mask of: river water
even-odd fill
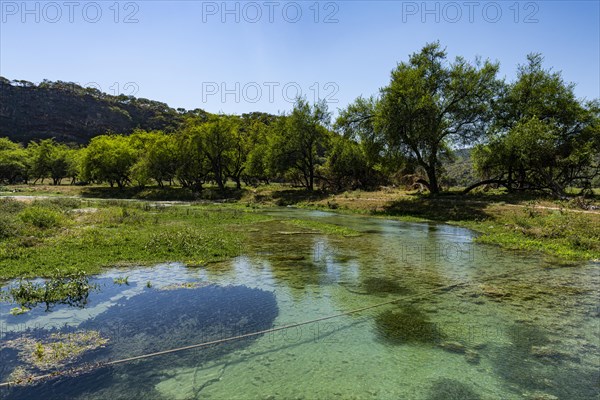
[[[14,304],[0,303],[0,379],[7,382],[18,367],[36,375],[53,370],[27,363],[32,350],[18,340],[28,338],[45,342],[53,334],[96,331],[107,343],[64,362],[60,369],[126,358],[280,327],[386,303],[370,309],[204,348],[193,349],[64,375],[35,384],[0,389],[0,398],[15,399],[338,399],[600,399],[600,265],[592,263],[571,264],[533,254],[519,253],[474,243],[472,231],[447,225],[412,223],[308,210],[276,209],[267,211],[275,219],[252,228],[241,256],[220,264],[189,268],[177,263],[140,268],[109,270],[91,279],[98,286],[84,307],[57,305],[47,311],[42,305],[21,316],[9,315]],[[355,229],[362,235],[347,237],[295,231],[281,221],[289,218],[314,220]],[[113,280],[126,277],[127,285]]]

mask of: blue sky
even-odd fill
[[[1,0],[0,75],[10,79],[22,79],[38,83],[44,79],[70,81],[97,87],[108,93],[119,92],[166,102],[172,107],[201,108],[211,112],[239,113],[259,110],[273,113],[290,109],[293,97],[300,92],[310,100],[317,97],[327,98],[332,110],[345,106],[356,97],[373,95],[388,82],[390,70],[428,42],[440,40],[452,58],[461,55],[471,60],[477,55],[501,62],[501,76],[513,78],[518,64],[523,63],[529,52],[542,52],[547,66],[562,71],[565,79],[575,83],[577,96],[589,98],[600,98],[600,1],[458,1],[454,2],[388,1],[259,1],[255,2],[157,1],[86,1],[26,2]]]

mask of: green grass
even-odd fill
[[[459,225],[470,228],[482,233],[476,240],[481,243],[494,244],[510,249],[533,251],[539,251],[562,258],[572,260],[600,260],[600,215],[579,213],[574,211],[558,210],[544,210],[534,211],[526,208],[524,209],[506,211],[496,215],[484,221],[459,221]]]
[[[198,264],[225,259],[236,253],[243,242],[244,230],[239,228],[265,217],[251,211],[262,206],[287,205],[313,209],[333,209],[339,213],[363,214],[412,222],[432,221],[462,226],[479,232],[478,242],[497,245],[505,248],[539,252],[570,260],[600,260],[600,213],[579,213],[581,201],[598,206],[598,195],[586,200],[573,196],[568,200],[557,200],[534,193],[507,193],[501,190],[477,191],[463,197],[457,189],[435,197],[388,187],[376,192],[355,191],[334,195],[291,188],[280,183],[255,188],[247,187],[239,191],[229,187],[225,197],[234,202],[217,206],[161,208],[150,209],[148,204],[108,199],[115,197],[160,200],[216,200],[223,195],[208,187],[201,199],[181,188],[133,188],[122,191],[104,186],[90,187],[56,186],[19,186],[7,188],[20,194],[43,195],[58,193],[89,198],[85,207],[98,207],[98,212],[74,216],[70,209],[82,207],[79,199],[60,198],[34,201],[31,209],[25,209],[26,205],[5,199],[0,208],[0,278],[18,276],[22,273],[37,275],[56,264],[70,272],[80,269],[96,273],[103,266],[139,264],[176,260]],[[310,220],[285,221],[301,228],[342,236],[355,236],[359,233],[344,227]],[[220,218],[237,213],[238,219]],[[102,203],[94,201],[95,197],[105,198]],[[542,207],[553,207],[561,210],[549,210]],[[219,215],[219,209],[227,210]]]
[[[0,279],[20,277],[48,276],[56,270],[65,275],[79,270],[89,274],[100,272],[103,267],[138,265],[177,261],[192,265],[200,265],[224,260],[240,254],[248,226],[262,222],[270,218],[238,205],[153,207],[148,203],[135,203],[124,201],[81,202],[77,200],[40,200],[30,204],[3,199],[0,203]]]
[[[306,220],[294,219],[283,221],[286,223],[303,228],[317,231],[326,234],[336,235],[348,237],[360,236],[360,232],[357,231],[350,228],[345,227],[323,222],[311,220]]]

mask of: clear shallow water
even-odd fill
[[[112,399],[145,398],[168,399],[296,398],[419,399],[554,399],[598,399],[600,358],[600,269],[598,264],[566,265],[534,255],[519,254],[472,243],[473,235],[469,230],[442,225],[401,223],[394,221],[303,210],[285,209],[269,211],[276,219],[307,218],[345,226],[364,232],[360,237],[350,238],[301,233],[277,221],[258,224],[249,234],[251,239],[240,258],[204,268],[186,268],[177,264],[138,269],[109,271],[96,278],[101,291],[91,294],[89,304],[82,309],[59,306],[46,313],[42,307],[17,317],[7,314],[13,305],[0,304],[1,344],[26,333],[44,338],[52,330],[97,330],[110,340],[106,347],[83,354],[81,363],[117,359],[327,316],[395,299],[405,300],[364,312],[266,334],[258,337],[200,350],[192,350],[97,370],[75,377],[63,377],[30,387],[0,390],[0,398]],[[4,347],[0,352],[0,375],[3,382],[20,362],[16,350]],[[201,286],[163,291],[166,286],[199,281]],[[113,278],[128,276],[129,286],[114,285]],[[440,289],[457,282],[468,284],[448,290]]]

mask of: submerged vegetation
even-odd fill
[[[364,280],[362,284],[368,294],[378,294],[380,293],[385,294],[407,294],[411,292],[409,288],[391,279],[379,277],[371,277]]]
[[[375,324],[377,332],[384,341],[393,344],[434,344],[440,342],[444,337],[443,333],[439,330],[436,324],[431,321],[423,311],[412,305],[403,305],[397,310],[387,310],[379,314],[375,319]]]
[[[480,400],[483,398],[479,395],[469,386],[453,379],[444,378],[436,381],[430,391],[427,400]]]
[[[110,340],[101,336],[98,331],[90,330],[67,333],[51,333],[47,339],[35,339],[26,335],[16,339],[9,340],[2,344],[3,348],[12,349],[18,351],[18,357],[23,364],[15,368],[9,377],[10,381],[18,385],[26,385],[38,373],[60,369],[75,361],[84,353],[104,347]]]

